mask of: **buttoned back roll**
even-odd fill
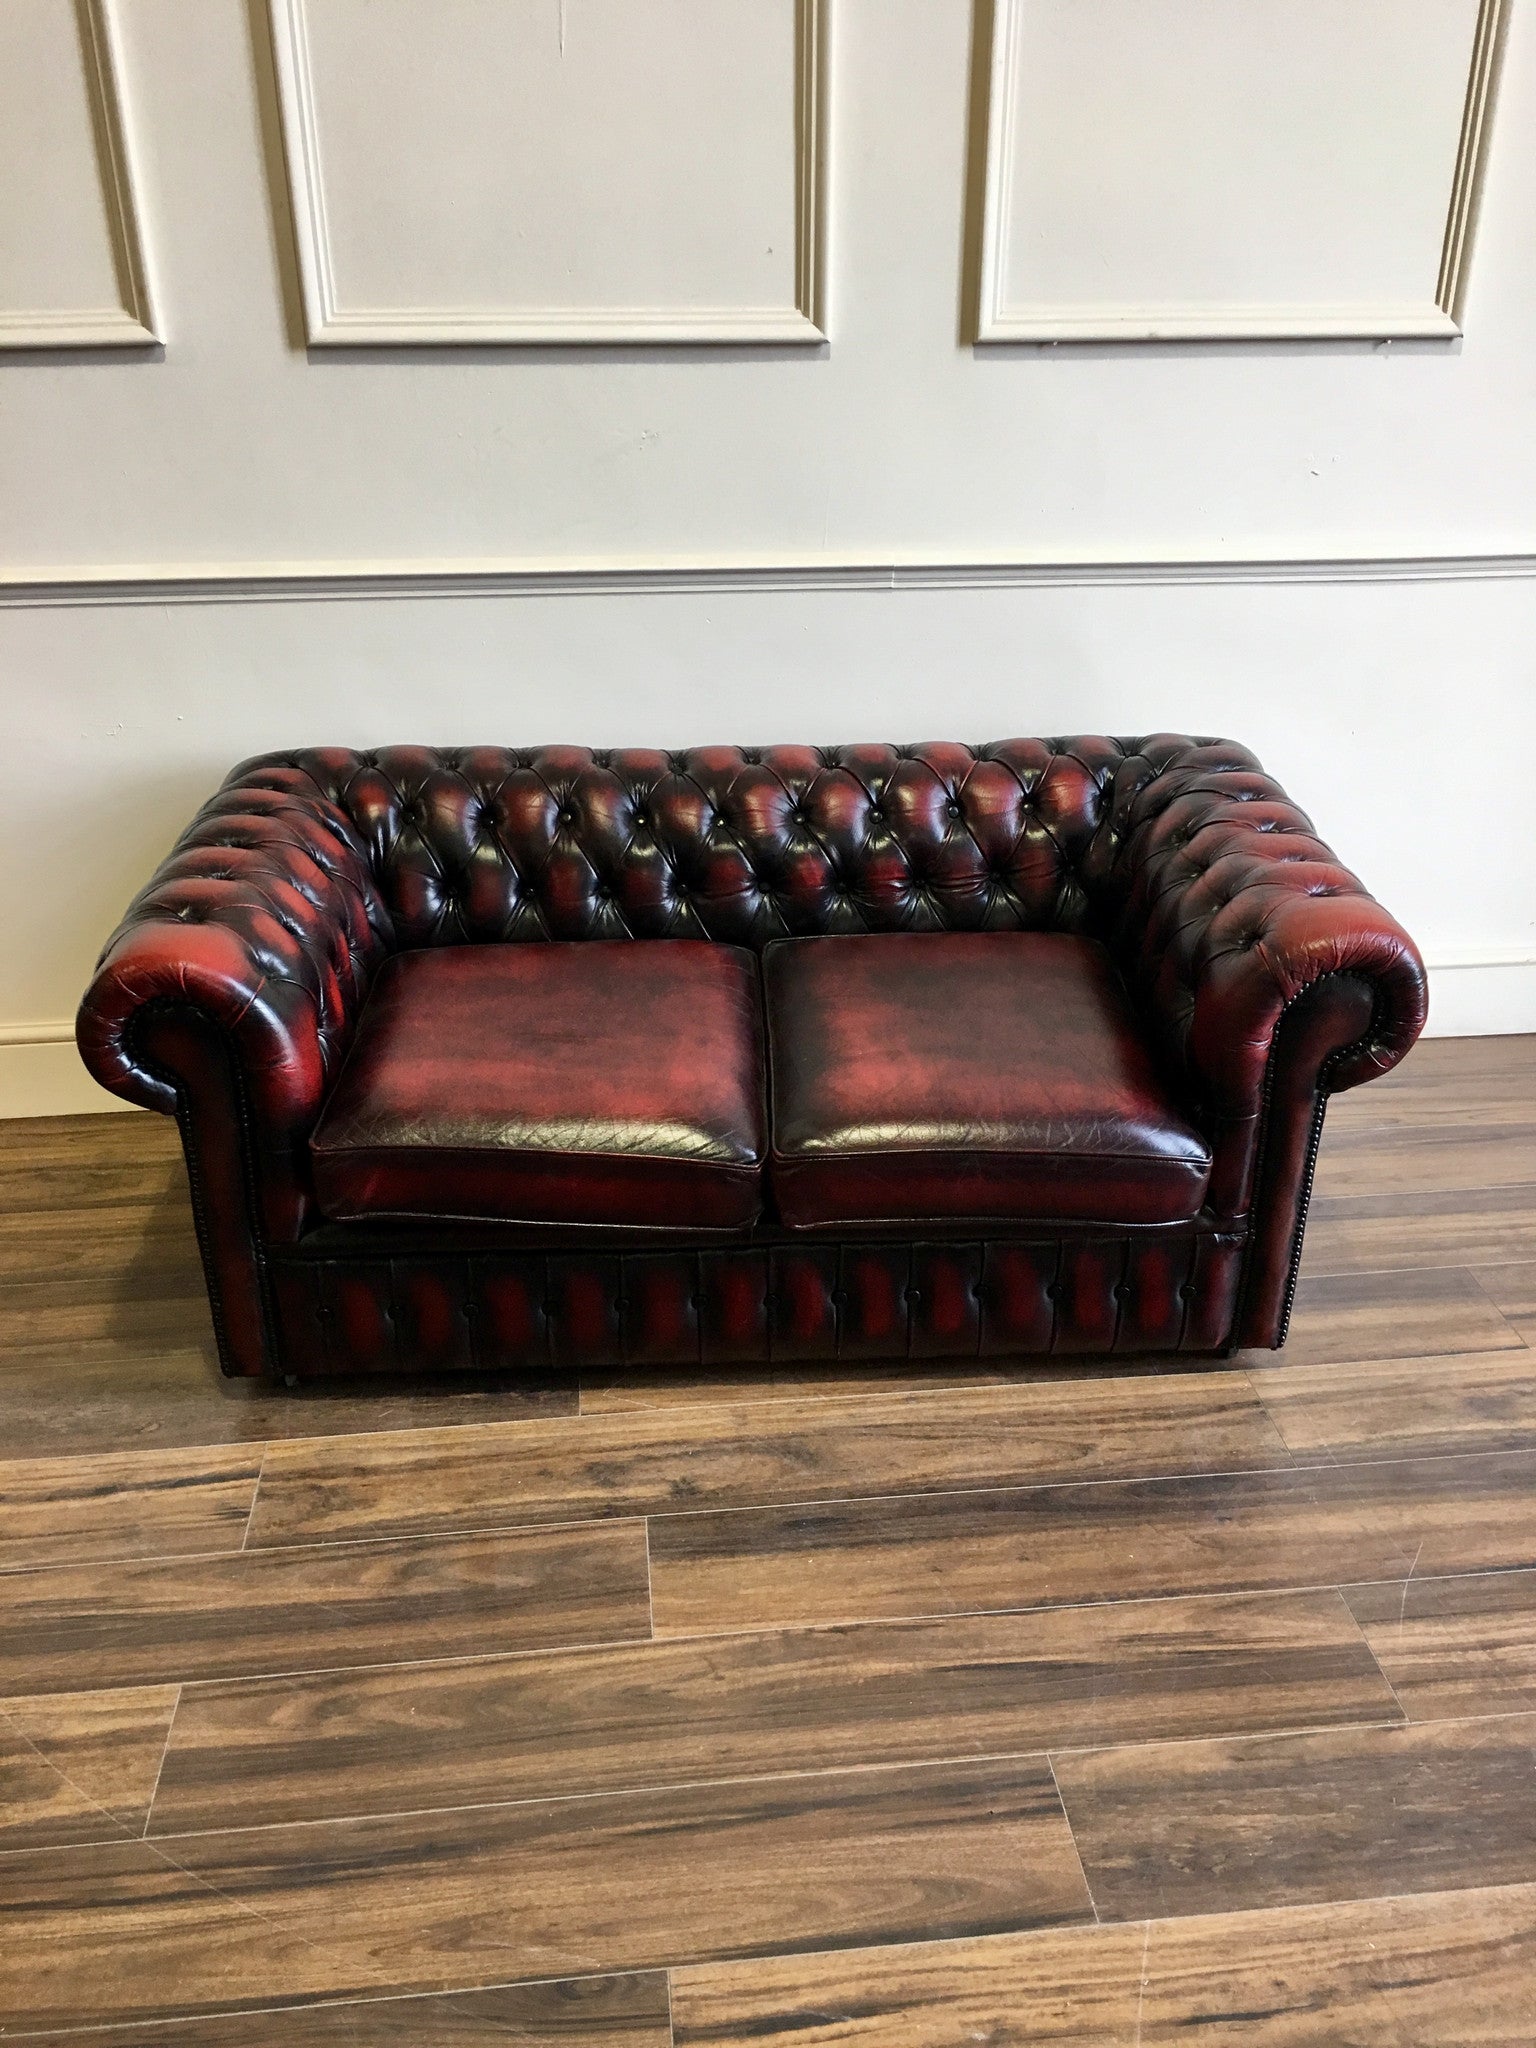
[[[394,747],[366,753],[322,748],[247,764],[231,778],[231,789],[305,791],[346,814],[365,849],[400,946],[551,939],[708,938],[756,948],[778,936],[887,930],[1040,929],[1081,932],[1092,923],[1113,858],[1116,780],[1141,781],[1134,741],[1010,740],[991,745],[705,747],[685,751]]]

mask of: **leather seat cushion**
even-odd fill
[[[1151,1224],[1190,1219],[1201,1207],[1211,1169],[1211,1152],[1156,1070],[1109,954],[1095,941],[1042,932],[815,937],[775,942],[764,954],[772,1107],[769,1179],[781,1219],[792,1226],[968,1217]]]
[[[317,1194],[323,1213],[337,1221],[383,1218],[493,1218],[537,1223],[731,1229],[750,1223],[761,1210],[765,1125],[761,1003],[756,959],[744,950],[706,942],[657,940],[460,946],[401,954],[383,967],[366,1002],[350,1054],[310,1146]]]

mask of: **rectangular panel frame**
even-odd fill
[[[1011,154],[1012,88],[1023,11],[1030,0],[991,0],[991,43],[986,104],[985,177],[974,324],[976,343],[1130,342],[1208,340],[1456,339],[1460,334],[1472,233],[1486,151],[1506,0],[1480,0],[1435,295],[1420,302],[1347,305],[1141,303],[1043,306],[1029,311],[1007,306],[1003,297],[1009,229],[1007,172]]]
[[[0,349],[143,348],[165,340],[156,312],[141,217],[142,212],[122,91],[122,68],[115,0],[75,0],[82,56],[120,299],[116,308],[0,310]]]
[[[795,304],[791,307],[723,306],[672,308],[663,306],[565,307],[341,306],[337,295],[321,169],[318,115],[308,36],[308,0],[269,0],[269,17],[307,340],[312,347],[541,345],[546,346],[820,344],[828,340],[826,305],[828,66],[830,0],[793,0],[796,18],[796,222]]]

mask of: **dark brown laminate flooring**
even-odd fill
[[[283,1391],[223,1384],[214,1369],[174,1132],[138,1115],[0,1127],[0,2029],[132,2047],[519,2042],[523,2048],[950,2048],[1072,2042],[1098,2048],[1529,2048],[1536,2039],[1536,1039],[1426,1043],[1395,1076],[1332,1104],[1290,1345],[1204,1372],[1138,1359],[618,1375],[565,1384]]]

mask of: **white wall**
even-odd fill
[[[1536,748],[1536,23],[1513,4],[1472,252],[1452,301],[1464,339],[973,347],[988,95],[967,0],[825,0],[827,127],[807,153],[804,0],[762,0],[732,121],[751,130],[752,189],[695,176],[699,238],[789,235],[798,263],[696,270],[688,238],[654,239],[604,293],[604,252],[626,215],[564,185],[585,307],[794,321],[784,345],[378,347],[312,330],[295,257],[267,11],[239,0],[112,0],[134,200],[164,347],[0,355],[0,865],[7,907],[0,1012],[0,1110],[101,1106],[61,1041],[98,942],[198,800],[242,752],[305,741],[827,739],[1194,726],[1252,743],[1425,947],[1441,1030],[1536,1029],[1536,840],[1525,768]],[[1321,292],[1367,330],[1403,274],[1447,327],[1425,191],[1456,173],[1443,54],[1476,26],[1465,0],[1398,0],[1393,93],[1325,94],[1357,239],[1363,154],[1412,170],[1379,185],[1386,282],[1307,281],[1252,175],[1231,179],[1250,279],[1192,277],[1174,178],[1166,202],[1168,292],[1229,318],[1236,289],[1316,323]],[[345,64],[315,65],[314,129],[331,187],[333,309],[537,313],[560,282],[547,233],[519,268],[528,189],[498,188],[509,240],[456,242],[451,257],[388,277],[389,223],[403,216],[389,121],[347,107]],[[439,10],[388,0],[394,32],[492,34],[498,17],[581,62],[588,35],[634,33],[712,109],[727,86],[733,0],[476,0]],[[1259,108],[1270,155],[1319,121],[1301,81]],[[472,204],[495,140],[485,119],[442,139],[460,165],[454,205]],[[374,0],[307,0],[328,41],[375,31]],[[1291,0],[1274,20],[1358,14],[1366,53],[1378,0]],[[1210,0],[1138,0],[1167,10],[1183,51]],[[1103,64],[1116,64],[1112,0],[1072,0],[1104,11]],[[690,99],[670,78],[668,151]],[[1401,57],[1410,45],[1439,53],[1427,75]],[[1093,180],[1071,182],[1092,235]],[[636,168],[634,207],[662,172]],[[825,298],[800,258],[825,258]]]

